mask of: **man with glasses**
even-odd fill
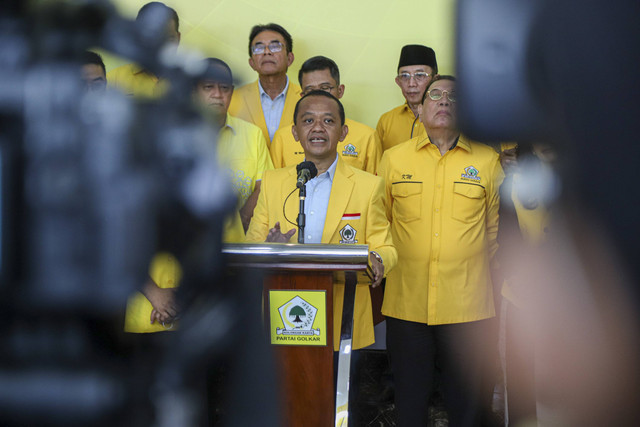
[[[421,45],[406,45],[402,48],[395,81],[400,88],[407,102],[385,113],[380,117],[376,129],[384,151],[398,144],[418,136],[425,136],[424,128],[418,121],[418,114],[424,92],[426,88],[438,71],[435,52],[429,47]]]
[[[242,86],[235,91],[228,112],[233,116],[238,117],[254,124],[262,130],[266,140],[269,146],[276,131],[282,127],[289,127],[293,119],[293,112],[301,90],[297,84],[290,82],[286,73],[295,58],[292,49],[292,37],[284,28],[277,24],[272,23],[265,25],[257,25],[252,28],[249,39],[249,66],[258,73],[258,81]]]
[[[398,425],[428,425],[427,402],[433,389],[436,354],[442,370],[442,385],[445,403],[451,426],[479,426],[487,391],[483,376],[483,370],[488,361],[492,330],[491,319],[495,314],[490,268],[497,246],[499,188],[504,176],[498,155],[491,147],[470,141],[460,134],[457,124],[455,77],[437,75],[428,87],[418,112],[427,137],[415,137],[384,152],[378,172],[385,181],[386,212],[391,224],[392,237],[398,252],[398,265],[388,274],[382,312],[387,318],[387,347],[396,387],[395,401],[399,419]]]
[[[368,126],[347,118],[345,124],[349,130],[345,139],[339,143],[337,150],[340,157],[349,165],[371,173],[375,173],[378,165],[381,154],[380,144],[377,138],[375,130]],[[316,56],[305,61],[300,70],[298,76],[299,82],[302,88],[302,96],[314,90],[322,90],[331,94],[338,99],[342,98],[345,88],[344,84],[340,84],[340,76],[338,67],[334,61],[324,56]],[[301,144],[294,139],[291,129],[281,128],[275,133],[270,149],[274,167],[278,168],[297,164],[304,161],[305,156]]]

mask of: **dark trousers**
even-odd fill
[[[434,387],[435,366],[436,358],[442,370],[442,388],[450,427],[481,425],[482,406],[485,400],[484,374],[487,363],[487,344],[495,341],[490,339],[491,330],[490,319],[464,323],[440,325],[429,325],[387,317],[387,348],[395,384],[395,400],[398,416],[398,427],[425,427],[428,421],[428,401]]]

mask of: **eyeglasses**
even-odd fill
[[[402,72],[404,73],[400,73],[397,77],[403,82],[407,84],[410,80],[412,76],[414,78],[416,82],[420,83],[426,81],[430,74],[425,72],[416,72],[412,74],[407,72]]]
[[[318,87],[305,87],[303,91],[301,93],[302,97],[309,93],[316,90],[322,90],[320,91],[330,92],[335,88],[334,86],[326,85],[322,85]]]
[[[427,91],[427,94],[430,99],[436,101],[441,100],[445,93],[446,93],[447,99],[451,102],[456,102],[456,92],[454,91],[450,92],[446,90],[437,89],[434,89]]]
[[[262,43],[258,43],[252,47],[252,53],[257,55],[258,54],[264,54],[267,47],[271,53],[276,53],[281,51],[283,47],[282,43],[278,41],[273,41],[268,44],[269,45],[265,45]]]

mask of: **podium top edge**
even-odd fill
[[[368,245],[312,244],[273,243],[231,243],[222,245],[222,252],[232,264],[267,264],[271,263],[304,264],[334,264],[367,265],[369,254]]]

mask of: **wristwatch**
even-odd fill
[[[380,263],[384,265],[381,257],[378,253],[374,251],[370,251],[370,254],[374,256]]]

